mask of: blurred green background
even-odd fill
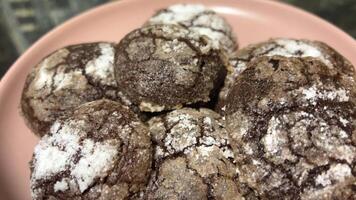
[[[0,61],[0,78],[3,75],[20,54],[26,50],[30,45],[49,30],[65,20],[83,11],[100,4],[106,3],[111,0],[0,0]],[[356,0],[280,0],[300,7],[314,13],[336,25],[347,32],[356,39]]]

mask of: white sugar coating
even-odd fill
[[[91,185],[96,178],[102,178],[106,176],[109,169],[113,169],[114,159],[118,152],[117,145],[95,143],[91,140],[86,139],[83,143],[83,146],[81,150],[81,154],[82,156],[79,161],[74,167],[71,172],[71,175],[76,178],[80,191],[83,192]]]
[[[325,187],[332,184],[336,182],[342,182],[348,177],[352,177],[352,175],[350,167],[346,164],[341,164],[339,163],[335,165],[331,165],[329,170],[327,172],[323,172],[323,173],[317,176],[315,180],[316,184],[319,184]]]
[[[165,41],[163,45],[162,46],[163,51],[166,53],[176,52],[181,51],[186,47],[188,46],[185,43],[181,42],[180,42],[176,39],[175,39],[171,41]]]
[[[305,89],[301,92],[304,94],[304,98],[310,100],[308,99],[312,99],[316,98],[317,94],[317,88],[314,86],[311,87],[307,89]]]
[[[47,180],[59,173],[69,170],[71,176],[54,185],[54,190],[63,191],[67,187],[68,182],[76,182],[81,192],[83,192],[98,178],[103,178],[109,170],[113,168],[114,160],[118,152],[118,145],[113,141],[95,142],[90,139],[86,138],[86,133],[78,128],[85,122],[77,120],[63,123],[55,122],[51,129],[51,133],[43,137],[35,148],[33,166],[34,164],[34,170],[31,178],[33,182],[42,179]],[[76,164],[74,163],[74,159],[78,159]]]
[[[210,153],[217,147],[215,146],[198,146],[197,148],[196,146],[198,153],[198,155],[204,157],[209,157]]]
[[[85,67],[85,72],[93,77],[97,80],[100,80],[101,84],[113,85],[114,87],[116,84],[116,82],[114,78],[114,65],[113,67],[114,59],[114,48],[111,44],[107,43],[99,43],[100,53],[101,55],[94,59],[88,62]]]
[[[170,153],[172,153],[184,150],[184,149],[197,143],[197,138],[198,134],[197,129],[198,131],[197,126],[195,126],[190,123],[186,123],[182,122],[183,123],[179,123],[171,129],[171,132],[167,134],[166,138],[164,140],[164,144],[169,152]],[[179,134],[182,129],[186,130],[183,135]]]
[[[82,75],[81,71],[73,71],[70,73],[57,73],[55,77],[54,75],[54,83],[55,91],[67,88],[80,89],[82,88],[83,84],[78,84],[79,81],[85,81],[86,83],[86,79],[82,78],[81,79]]]
[[[69,54],[68,50],[64,48],[59,50],[55,52],[47,58],[44,59],[38,66],[38,71],[35,78],[34,83],[34,89],[40,89],[45,87],[50,89],[50,87],[54,87],[55,90],[61,90],[61,89],[74,87],[74,89],[84,89],[77,87],[82,87],[86,84],[81,83],[87,79],[82,75],[81,68],[75,69],[69,72],[65,72],[66,64],[60,64],[64,62],[65,57]],[[116,82],[114,76],[113,64],[114,60],[114,48],[111,44],[107,43],[99,43],[98,45],[100,49],[100,56],[89,61],[88,62],[85,67],[85,73],[93,77],[94,80],[106,85],[116,86]]]
[[[164,150],[159,146],[157,145],[155,149],[155,159],[159,158],[164,156],[165,154]]]
[[[57,181],[54,185],[54,192],[62,191],[63,192],[69,189],[69,187],[67,181],[64,179],[60,180],[62,181]]]
[[[180,112],[176,111],[173,111],[167,116],[167,120],[169,124],[174,124],[178,122],[181,127],[184,127],[188,129],[188,130],[192,130],[192,129],[196,128],[196,126],[193,122],[194,120],[193,116],[192,116],[188,114],[175,114]]]
[[[203,35],[208,37],[209,38],[211,43],[211,47],[214,49],[218,49],[220,47],[220,43],[224,40],[226,36],[220,32],[211,30],[211,29],[203,27],[191,27],[191,30],[199,34],[199,35]]]
[[[238,61],[237,61],[235,65],[232,64],[232,66],[238,65],[237,66],[237,67],[234,68],[235,72],[236,73],[233,73],[234,78],[239,74],[243,72],[247,67],[247,66],[246,62]]]
[[[39,144],[35,147],[34,154],[35,166],[32,177],[36,180],[44,178],[49,178],[55,174],[66,170],[66,168],[70,163],[73,156],[79,148],[79,144],[78,143],[80,138],[79,135],[76,135],[77,130],[71,130],[70,132],[64,127],[65,130],[61,129],[60,132],[51,136],[45,135],[39,142]]]
[[[226,105],[224,105],[221,109],[222,111],[226,111]]]
[[[274,49],[273,50],[268,52],[267,56],[271,56],[278,55],[288,57],[313,57],[318,59],[328,66],[332,66],[331,62],[327,59],[321,50],[315,46],[314,46],[303,41],[299,41],[291,39],[284,38],[280,38],[274,40],[279,46]]]
[[[191,20],[193,17],[200,13],[205,11],[206,9],[203,5],[197,4],[177,4],[169,7],[166,9],[170,12],[164,12],[159,14],[159,15],[153,17],[149,20],[152,24],[153,23],[176,24],[177,23]]]
[[[280,136],[280,132],[278,129],[278,125],[279,127],[281,123],[279,119],[274,117],[273,116],[269,122],[267,133],[263,138],[262,141],[264,143],[266,150],[267,151],[273,154],[273,153],[277,153],[281,147],[281,143],[282,145],[284,142]]]
[[[224,39],[225,35],[219,32],[214,31],[208,28],[202,27],[192,27],[191,30],[192,30],[200,35],[202,35],[206,36],[211,39],[211,43],[213,48],[219,48],[221,41],[222,40]]]
[[[168,10],[171,10],[173,12],[186,14],[184,13],[198,13],[202,12],[206,10],[205,6],[201,4],[176,4],[169,7]]]
[[[49,70],[45,67],[43,66],[47,65],[47,60],[44,60],[43,63],[40,64],[39,71],[37,75],[37,79],[34,85],[34,86],[36,89],[40,89],[44,87],[44,86],[48,86],[51,85],[52,81],[52,79],[51,77],[53,76],[54,72]]]
[[[148,22],[150,24],[169,24],[182,25],[187,28],[192,32],[197,34],[197,36],[205,36],[209,41],[209,48],[219,49],[220,47],[224,48],[229,52],[233,51],[235,44],[233,37],[231,34],[232,30],[229,24],[225,20],[225,19],[202,5],[196,4],[177,4],[169,7],[165,10],[163,10],[156,15],[150,18]]]
[[[195,151],[197,157],[204,157],[214,148],[218,150],[218,154],[226,158],[233,158],[233,153],[229,146],[230,143],[227,131],[223,129],[224,125],[215,118],[219,115],[213,112],[211,113],[203,110],[197,111],[190,109],[186,109],[192,113],[184,111],[182,109],[169,112],[163,120],[167,120],[165,126],[162,121],[153,120],[149,122],[150,130],[154,132],[154,138],[163,141],[158,143],[163,145],[156,149],[155,156],[159,158],[178,153],[183,153],[187,155]],[[161,136],[156,136],[157,134]],[[206,115],[211,114],[213,115]]]
[[[39,64],[36,68],[38,68],[38,72],[36,75],[34,82],[32,83],[34,88],[34,89],[38,90],[44,87],[49,87],[52,83],[52,77],[55,73],[53,67],[63,62],[63,58],[70,53],[65,49],[60,49],[52,54],[46,58],[41,62]]]
[[[204,117],[203,119],[203,123],[209,126],[213,125],[212,124],[212,119],[209,117]]]
[[[339,117],[340,122],[345,126],[349,123],[350,123],[348,120],[343,118],[344,117]]]
[[[230,27],[227,23],[224,18],[218,15],[214,14],[211,14],[207,15],[202,15],[198,17],[198,18],[194,20],[193,25],[197,26],[202,25],[208,26],[216,30],[221,30],[226,31],[224,32],[231,31],[230,28]]]
[[[203,136],[200,141],[202,144],[210,146],[211,145],[218,145],[221,144],[217,141],[216,141],[214,137],[208,136]]]
[[[329,100],[341,102],[345,102],[349,101],[349,91],[346,90],[341,88],[336,90],[330,90],[320,89],[315,85],[310,86],[312,87],[305,88],[301,88],[302,91],[301,91],[304,96],[304,99],[309,101],[313,103],[318,100]]]

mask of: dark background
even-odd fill
[[[105,3],[111,0],[0,0],[0,79],[7,70],[21,53],[25,51],[30,45],[49,30],[72,16],[97,5]],[[333,23],[356,38],[356,0],[281,0],[283,1],[305,9]]]

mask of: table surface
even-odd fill
[[[35,41],[41,36],[57,25],[69,18],[95,6],[108,2],[109,0],[88,0],[76,1],[64,0],[58,1],[36,0],[1,0],[0,3],[0,64],[0,79],[17,58],[23,52]],[[325,19],[339,27],[351,35],[356,38],[356,6],[356,0],[351,0],[281,0],[309,11]]]

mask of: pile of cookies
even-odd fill
[[[178,4],[159,11],[141,27],[129,33],[118,43],[103,42],[80,44],[65,47],[52,53],[35,66],[27,78],[21,100],[21,110],[28,125],[41,139],[36,147],[30,164],[32,198],[36,200],[45,199],[75,199],[79,200],[102,199],[160,199],[193,200],[214,199],[218,200],[297,199],[356,199],[356,88],[354,67],[343,56],[322,42],[281,38],[273,39],[239,49],[232,29],[225,19],[201,5]]]

